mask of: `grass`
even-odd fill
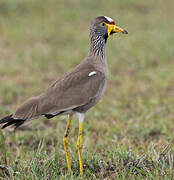
[[[107,54],[109,69],[109,82],[104,96],[98,105],[86,114],[86,120],[84,124],[83,145],[84,176],[80,178],[76,144],[78,128],[78,121],[74,118],[72,125],[70,144],[72,159],[72,174],[68,178],[62,140],[66,124],[66,117],[55,118],[49,121],[44,118],[40,118],[14,132],[8,129],[0,132],[0,178],[5,179],[100,179],[172,179],[174,175],[173,169],[174,165],[173,158],[174,152],[172,147],[174,137],[173,133],[174,129],[174,60],[173,45],[174,41],[173,30],[174,25],[173,20],[174,13],[173,8],[174,4],[172,0],[165,2],[161,0],[155,1],[129,0],[119,1],[107,0],[95,1],[91,0],[85,1],[74,0],[70,1],[56,0],[47,1],[35,0],[1,0],[0,5],[0,110],[1,118],[15,110],[27,98],[38,94],[48,87],[52,82],[79,63],[88,53],[89,45],[88,35],[90,20],[99,15],[106,15],[115,19],[118,25],[130,31],[128,36],[118,35],[108,39]]]

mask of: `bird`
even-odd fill
[[[109,17],[105,16],[98,16],[91,21],[89,38],[90,40],[90,46],[88,55],[75,67],[70,71],[65,74],[57,80],[45,91],[39,95],[28,99],[13,113],[5,117],[0,120],[0,124],[2,124],[2,129],[11,126],[16,129],[28,121],[36,118],[40,116],[44,116],[48,119],[52,118],[59,115],[68,115],[67,124],[63,140],[68,172],[70,175],[71,171],[71,162],[68,144],[69,140],[69,134],[71,126],[71,122],[74,115],[76,115],[79,121],[79,125],[77,143],[78,156],[79,158],[80,175],[83,175],[82,145],[82,136],[84,117],[86,112],[91,108],[96,105],[103,95],[106,88],[108,77],[108,68],[106,56],[106,44],[109,37],[113,34],[117,33],[128,34],[128,31],[117,26],[114,20]]]

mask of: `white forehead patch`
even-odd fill
[[[90,72],[88,75],[89,77],[96,74],[96,72],[94,71]]]
[[[113,18],[112,20],[110,17],[104,16],[109,22],[113,22]]]

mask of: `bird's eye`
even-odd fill
[[[102,27],[104,27],[106,24],[104,22],[99,25]]]

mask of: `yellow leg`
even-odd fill
[[[63,140],[65,153],[66,153],[66,158],[68,169],[68,174],[72,173],[71,172],[71,162],[69,152],[68,144],[69,140],[68,137],[70,129],[71,122],[72,118],[70,117],[68,120],[68,121],[65,133]]]
[[[80,169],[80,174],[83,175],[83,168],[82,153],[82,134],[83,124],[81,121],[79,124],[79,130],[78,135],[77,146],[79,159]]]

